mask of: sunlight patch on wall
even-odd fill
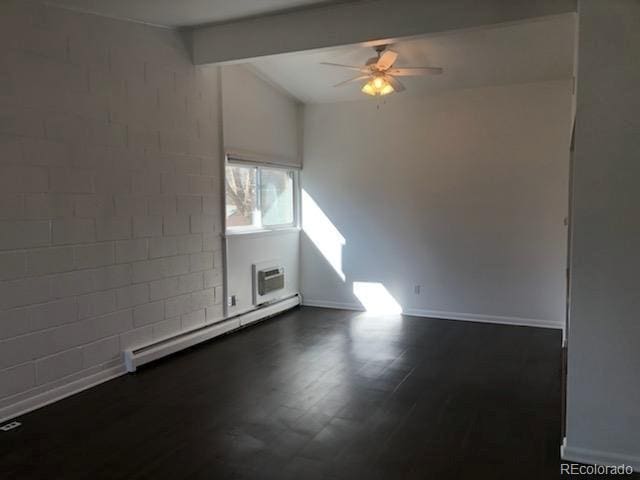
[[[402,307],[382,284],[378,282],[353,282],[353,292],[359,301],[363,306],[367,312],[377,314],[402,314]]]
[[[345,281],[346,277],[342,269],[342,251],[346,241],[335,226],[310,195],[304,190],[302,190],[302,224],[303,230],[343,281]]]

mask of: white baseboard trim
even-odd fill
[[[359,311],[366,311],[363,307],[359,305],[351,303],[345,303],[328,301],[316,300],[309,299],[303,298],[302,306],[305,306],[336,309]]]
[[[118,377],[127,373],[123,363],[106,369],[52,389],[32,396],[0,409],[0,423],[2,423],[73,395]]]
[[[540,327],[545,328],[560,329],[564,328],[562,322],[541,319],[537,319],[518,317],[503,316],[476,314],[430,310],[416,309],[409,309],[403,312],[405,315],[465,321],[522,326]]]
[[[278,314],[300,305],[300,297],[296,295],[273,303],[240,315],[226,319],[217,323],[203,327],[165,339],[129,349],[124,352],[126,368],[128,372],[135,372],[138,367],[206,341],[233,331],[258,321]]]
[[[564,325],[560,322],[550,320],[534,319],[518,317],[512,317],[476,314],[419,309],[407,309],[403,311],[403,315],[432,318],[486,323],[536,327],[558,329],[563,329]],[[309,299],[303,298],[303,305],[308,306],[359,311],[364,311],[363,306],[353,303],[346,303]]]
[[[635,472],[640,472],[640,457],[610,452],[606,452],[576,447],[568,446],[566,436],[561,447],[561,459],[566,461],[594,465],[599,465],[618,466],[623,464],[632,467]]]

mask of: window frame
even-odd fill
[[[225,236],[231,236],[257,234],[262,234],[300,229],[300,167],[292,165],[280,164],[263,161],[255,161],[245,160],[240,158],[227,156],[225,160],[223,187],[224,214]],[[256,212],[259,224],[255,224],[243,226],[227,226],[227,167],[232,166],[251,168],[256,168]],[[292,206],[293,212],[293,221],[289,223],[283,224],[266,226],[263,224],[262,199],[262,169],[275,170],[279,170],[291,173],[293,202]]]

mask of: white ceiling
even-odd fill
[[[203,24],[225,22],[241,18],[250,17],[332,3],[341,3],[345,0],[45,0],[45,3],[62,7],[111,17],[138,21],[162,26],[175,27],[182,27]]]
[[[574,46],[576,19],[575,13],[552,16],[515,24],[495,26],[398,41],[391,48],[400,54],[395,66],[436,66],[445,68],[441,76],[405,77],[401,80],[408,89],[400,95],[419,93],[433,93],[444,90],[506,84],[535,82],[571,78],[573,74]],[[307,103],[323,103],[363,99],[364,95],[360,92],[361,84],[354,84],[334,89],[334,84],[355,76],[358,72],[321,65],[321,61],[355,65],[361,65],[375,53],[369,45],[352,45],[318,51],[278,55],[257,60],[251,64],[259,73],[301,101]]]

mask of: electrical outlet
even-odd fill
[[[9,431],[18,427],[21,426],[21,423],[16,421],[14,421],[1,426],[0,429],[2,431]]]
[[[415,285],[414,288],[414,294],[419,295],[420,295],[421,291],[421,285]]]
[[[238,305],[237,304],[237,300],[236,295],[233,295],[228,298],[228,305],[229,307]]]

